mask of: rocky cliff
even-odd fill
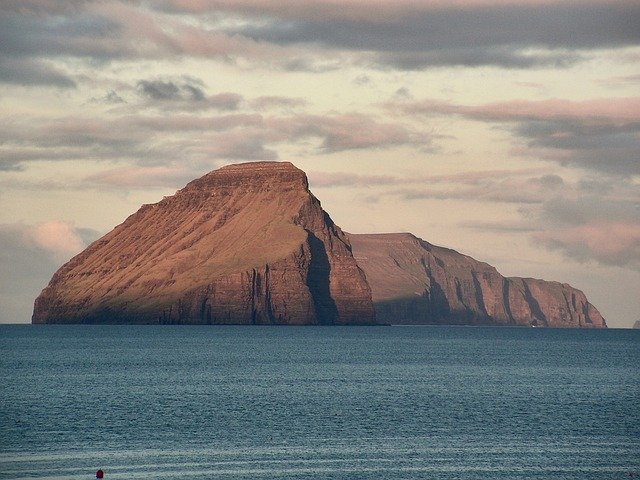
[[[419,324],[524,325],[556,327],[606,327],[606,323],[596,308],[589,303],[582,292],[566,284],[526,278],[505,278],[493,267],[452,250],[432,245],[410,234],[348,234],[356,260],[365,273],[371,288],[378,321],[384,323]]]
[[[59,269],[35,302],[32,323],[174,323],[219,324],[369,324],[375,322],[370,289],[352,255],[349,240],[322,209],[320,203],[309,191],[306,174],[289,163],[264,162],[228,166],[210,173],[156,204],[144,206],[124,222]]]
[[[289,163],[262,162],[226,166],[188,184],[185,188],[153,205],[147,205],[58,270],[35,302],[32,323],[325,324],[363,324],[390,323],[524,325],[559,327],[606,327],[604,319],[580,291],[565,284],[532,279],[502,277],[493,267],[449,249],[434,246],[410,234],[346,235],[335,225],[308,188],[306,174]]]

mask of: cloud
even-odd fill
[[[247,22],[241,27],[227,29],[228,33],[241,35],[255,40],[284,46],[321,45],[325,48],[370,53],[372,60],[401,69],[419,69],[436,66],[455,65],[473,66],[494,65],[509,68],[528,68],[541,66],[564,67],[584,58],[581,52],[597,49],[623,47],[637,44],[640,38],[636,25],[640,22],[640,5],[630,2],[416,2],[351,1],[345,4],[325,1],[295,5],[290,2],[229,1],[225,2],[202,2],[204,8],[226,10],[262,21]],[[189,10],[185,1],[173,4],[184,7]]]
[[[0,169],[11,170],[33,161],[84,160],[96,161],[113,160],[125,161],[140,165],[172,165],[178,158],[182,161],[216,159],[278,159],[277,147],[284,144],[315,154],[328,154],[348,150],[388,148],[407,144],[419,148],[430,148],[431,138],[428,134],[413,130],[400,122],[381,121],[371,116],[355,113],[316,115],[303,114],[274,116],[238,113],[223,115],[175,114],[153,115],[128,114],[117,117],[67,117],[48,119],[29,117],[14,118],[0,126]]]
[[[384,148],[396,145],[412,145],[429,146],[431,142],[430,136],[413,131],[400,123],[380,122],[370,116],[357,113],[347,113],[338,115],[298,115],[285,118],[274,118],[269,120],[269,124],[277,131],[283,134],[298,139],[312,137],[321,138],[320,152],[325,153],[331,153],[348,150],[379,148]]]
[[[582,55],[571,52],[534,52],[515,50],[511,48],[501,47],[486,48],[469,46],[469,47],[456,49],[450,48],[436,51],[404,52],[405,51],[379,54],[376,58],[378,62],[402,70],[421,70],[431,67],[461,66],[468,67],[493,66],[518,69],[547,68],[565,68],[585,59]]]
[[[161,80],[140,80],[136,87],[140,95],[148,101],[150,106],[168,110],[189,110],[198,109],[237,110],[243,100],[243,96],[233,92],[223,92],[210,96],[206,96],[203,86],[203,82],[197,79],[189,78],[181,81]]]
[[[230,92],[224,92],[211,96],[207,98],[207,104],[212,107],[221,110],[237,110],[243,100],[243,96],[236,93]]]
[[[193,170],[184,167],[172,166],[130,166],[111,169],[85,177],[84,182],[101,187],[130,188],[140,188],[173,187],[178,188],[184,185],[194,178],[195,175]]]
[[[574,101],[563,99],[533,100],[517,100],[492,103],[474,106],[462,105],[428,99],[414,102],[388,102],[386,107],[411,114],[433,115],[438,114],[455,114],[480,120],[495,121],[541,121],[548,120],[586,122],[590,122],[597,125],[606,124],[633,124],[640,121],[640,97],[627,97],[623,98],[609,98]]]
[[[180,59],[184,57],[213,58],[223,61],[232,62],[239,58],[249,58],[256,62],[277,62],[277,53],[284,51],[282,47],[260,43],[239,35],[230,35],[214,27],[195,26],[193,22],[183,16],[170,16],[158,13],[141,3],[130,3],[112,0],[103,2],[79,2],[58,7],[50,3],[31,1],[22,8],[14,3],[0,5],[0,61],[8,65],[12,63],[21,67],[25,74],[19,75],[19,71],[12,76],[5,74],[6,80],[15,83],[19,80],[28,81],[30,72],[38,74],[33,76],[40,83],[46,82],[59,86],[67,86],[74,81],[61,74],[55,66],[47,67],[48,63],[71,63],[75,65],[104,63],[116,60],[167,59]]]
[[[567,257],[582,262],[594,262],[604,265],[640,270],[640,187],[634,182],[611,178],[585,178],[571,184],[564,182],[555,190],[554,195],[542,200],[539,204],[524,206],[520,209],[523,221],[534,230],[529,237],[536,244],[560,252]]]
[[[481,121],[511,124],[512,131],[523,143],[515,145],[512,153],[555,161],[566,165],[573,164],[587,169],[623,175],[636,175],[640,173],[640,97],[629,97],[573,101],[562,99],[554,99],[535,101],[511,101],[472,106],[429,100],[411,102],[393,101],[386,104],[392,110],[413,115],[457,115]]]
[[[174,100],[179,100],[202,101],[204,98],[204,92],[198,87],[188,83],[184,83],[180,86],[173,82],[166,82],[159,80],[150,81],[144,80],[140,80],[137,85],[138,89],[143,96],[151,100],[161,101]]]
[[[484,8],[496,8],[523,7],[535,8],[555,6],[558,0],[396,0],[392,2],[385,0],[343,0],[339,2],[332,0],[317,0],[313,2],[300,2],[296,0],[275,0],[267,2],[263,0],[165,0],[162,5],[165,10],[178,13],[206,14],[217,11],[231,12],[248,15],[264,15],[291,20],[302,19],[328,22],[343,19],[376,23],[389,23],[405,18],[410,18],[417,15],[443,11],[473,11]],[[635,2],[627,0],[565,0],[562,5],[573,6],[633,6]]]
[[[23,85],[24,86],[49,86],[63,88],[74,88],[78,85],[70,76],[64,73],[59,69],[49,64],[49,62],[37,59],[0,57],[0,83]]]
[[[542,232],[535,233],[533,237],[534,241],[542,243],[548,248],[561,251],[565,255],[581,262],[596,261],[602,264],[640,270],[640,222],[631,223],[610,221],[592,221],[585,224],[574,226],[568,226]]]
[[[62,263],[81,250],[99,235],[93,230],[76,228],[70,223],[59,221],[51,221],[35,225],[13,224],[0,224],[0,323],[22,323],[30,320],[34,300],[47,283],[55,271]]]
[[[620,75],[616,76],[608,77],[597,82],[599,84],[604,86],[613,87],[620,87],[633,86],[640,85],[640,74],[636,74],[632,75]]]
[[[331,172],[311,171],[307,173],[312,187],[328,188],[337,187],[353,187],[358,186],[362,187],[379,186],[396,185],[404,181],[396,176],[384,175],[366,175],[343,172]]]
[[[408,201],[433,200],[457,200],[465,202],[488,202],[508,205],[520,215],[520,220],[462,222],[460,227],[496,234],[524,235],[539,247],[559,251],[568,258],[582,262],[593,262],[603,265],[640,270],[640,185],[631,179],[614,176],[588,176],[571,181],[553,173],[532,175],[537,169],[472,171],[450,175],[402,177],[398,176],[377,176],[314,172],[310,174],[311,184],[323,187],[356,186],[378,187],[377,192],[383,196],[399,197]]]
[[[204,58],[252,66],[268,66],[290,71],[320,72],[355,64],[411,70],[454,65],[471,66],[492,65],[506,68],[565,67],[606,50],[638,45],[640,38],[637,27],[640,22],[640,6],[637,2],[600,0],[559,2],[555,1],[398,1],[366,0],[305,2],[248,0],[191,2],[183,0],[157,2],[91,1],[58,2],[31,0],[20,2],[11,0],[0,5],[0,61],[7,65],[12,61],[17,68],[5,69],[0,81],[30,85],[73,86],[75,81],[58,67],[60,63],[76,65],[117,60]],[[151,95],[189,95],[185,89],[172,90],[170,85],[149,85]],[[197,89],[189,94],[198,96]]]
[[[303,107],[307,105],[307,101],[305,99],[298,97],[272,96],[261,96],[254,99],[250,102],[251,107],[256,110],[266,110],[275,108],[279,108],[291,110],[295,109],[299,107]]]
[[[512,233],[527,233],[536,232],[536,228],[533,227],[524,223],[520,224],[511,223],[507,224],[498,222],[488,222],[477,221],[473,222],[462,222],[458,225],[462,227],[483,232],[490,232],[499,234]]]
[[[513,191],[522,191],[523,185],[538,185],[543,188],[554,188],[563,184],[562,178],[556,175],[543,175],[539,177],[531,177],[532,174],[538,173],[542,170],[538,168],[517,169],[503,169],[459,172],[454,174],[436,175],[413,175],[409,176],[356,174],[349,172],[332,172],[312,171],[308,173],[311,184],[324,188],[350,186],[402,186],[407,188],[395,190],[387,193],[408,197],[412,199],[425,198],[443,198],[445,193],[435,189],[451,187],[453,198],[475,198],[477,194],[476,188],[480,187],[484,188],[491,184],[495,184],[503,189],[505,182],[510,182]],[[472,186],[474,190],[467,190]]]
[[[92,103],[100,103],[109,105],[126,104],[126,100],[113,90],[110,90],[100,97],[93,97],[87,102]]]
[[[36,246],[51,254],[56,261],[63,261],[80,252],[86,246],[80,235],[76,231],[71,223],[60,221],[50,221],[44,223],[38,224],[32,227],[25,229],[23,234],[27,240],[32,240]]]

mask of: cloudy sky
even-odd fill
[[[629,327],[640,315],[640,2],[636,0],[203,0],[111,1],[3,0],[0,4],[0,323],[29,323],[34,299],[60,265],[137,210],[142,203],[155,203],[193,179],[224,164],[260,160],[289,160],[308,173],[312,189],[338,224],[351,233],[409,231],[433,243],[448,246],[495,265],[502,274],[565,281],[584,291],[613,327]]]

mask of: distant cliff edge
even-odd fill
[[[532,279],[504,278],[491,266],[445,248],[434,246],[410,234],[355,235],[342,233],[309,190],[305,173],[287,162],[258,162],[226,166],[189,183],[175,194],[153,205],[144,205],[120,225],[61,267],[35,301],[32,323],[233,324],[342,325],[384,323],[524,325],[556,327],[607,327],[603,318],[580,291],[565,284]]]
[[[395,234],[348,234],[356,260],[365,273],[371,288],[378,321],[388,323],[413,324],[510,325],[556,327],[606,327],[605,321],[595,307],[589,303],[582,292],[566,284],[527,278],[504,278],[494,267],[452,250],[433,245],[408,233]]]

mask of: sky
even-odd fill
[[[583,291],[612,327],[627,328],[640,316],[640,0],[160,0],[156,1],[4,0],[0,4],[0,323],[29,323],[35,298],[61,265],[146,203],[155,203],[205,173],[231,163],[264,160],[290,161],[307,172],[311,189],[338,225],[351,233],[410,232],[434,244],[450,247],[495,266],[502,274],[566,282]]]

